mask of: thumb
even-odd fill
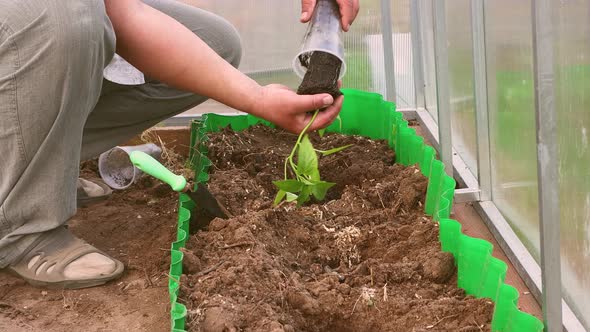
[[[309,95],[296,95],[295,100],[292,102],[296,113],[302,113],[324,108],[333,104],[334,103],[334,99],[330,94],[324,93],[323,94]]]
[[[302,13],[300,19],[301,22],[304,23],[308,22],[310,20],[316,4],[316,0],[302,0],[301,3],[302,10],[301,11]]]

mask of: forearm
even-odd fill
[[[212,98],[231,107],[255,114],[255,103],[261,92],[261,87],[254,81],[240,72],[215,53],[211,48],[192,32],[170,17],[136,0],[106,0],[107,12],[113,24],[117,37],[117,53],[123,57],[147,75],[177,88]]]

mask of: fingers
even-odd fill
[[[332,105],[321,111],[319,113],[310,128],[311,131],[327,127],[334,121],[340,112],[344,98],[344,96],[339,96]]]
[[[300,113],[312,111],[326,107],[331,105],[335,102],[333,98],[330,94],[324,93],[323,94],[309,95],[296,95],[293,101],[294,109],[295,113]]]
[[[316,0],[302,0],[301,3],[302,8],[301,12],[302,11],[300,19],[301,22],[304,23],[308,22],[310,20],[316,4]]]
[[[346,32],[350,30],[350,26],[356,17],[359,11],[360,6],[359,5],[359,0],[337,0],[340,9],[342,28]]]

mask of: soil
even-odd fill
[[[319,51],[314,51],[308,59],[300,59],[302,66],[306,67],[307,71],[297,91],[298,94],[305,95],[324,93],[329,93],[335,98],[342,94],[338,86],[338,80],[342,63],[340,59],[331,54]]]
[[[123,191],[117,191],[105,201],[79,210],[69,222],[69,227],[76,235],[124,263],[126,270],[121,278],[103,286],[78,290],[47,290],[29,286],[19,279],[4,272],[0,272],[0,331],[165,331],[170,329],[168,283],[167,273],[170,261],[170,244],[175,238],[177,219],[178,195],[165,186],[144,176],[140,182]],[[98,178],[96,161],[83,163],[81,177],[88,179]]]
[[[283,162],[296,140],[295,136],[263,126],[257,126],[240,133],[226,130],[210,135],[209,156],[213,163],[209,188],[235,217],[227,220],[214,219],[209,226],[191,235],[186,247],[180,299],[187,305],[189,313],[187,322],[190,331],[489,331],[493,308],[492,301],[467,296],[457,286],[456,270],[452,255],[440,251],[437,225],[422,212],[427,182],[417,168],[394,164],[395,156],[384,141],[373,141],[359,137],[330,134],[322,138],[312,135],[312,142],[317,149],[325,150],[348,144],[354,145],[342,152],[319,159],[322,179],[338,183],[329,192],[324,202],[312,202],[298,209],[291,203],[283,203],[276,207],[271,206],[276,190],[271,181],[283,178]]]

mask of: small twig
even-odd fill
[[[383,302],[387,302],[388,301],[387,288],[387,283],[385,283],[385,285],[383,287]]]
[[[355,303],[352,310],[351,315],[353,314],[357,305],[357,304],[361,298],[363,294],[361,293],[355,302]]]
[[[225,263],[225,260],[224,260],[207,269],[201,271],[195,274],[194,276],[198,278],[199,277],[204,276],[215,270],[219,267],[224,263]]]
[[[452,315],[446,316],[440,319],[432,325],[426,326],[426,329],[431,329],[438,325],[440,323],[444,320],[450,318],[456,317],[460,314],[456,314]]]
[[[171,279],[176,282],[180,285],[180,281],[174,277],[167,273],[164,273],[164,275],[165,275],[170,279]]]
[[[232,244],[230,245],[226,245],[222,247],[219,248],[221,249],[228,249],[236,247],[251,245],[254,245],[254,243],[250,242],[241,242],[239,243]]]
[[[153,284],[151,280],[151,279],[147,273],[148,272],[144,269],[143,268],[144,274],[151,288],[152,286],[153,288]]]
[[[386,208],[383,201],[381,196],[379,192],[377,190],[377,194],[381,204],[384,210]]]
[[[473,321],[480,331],[483,332],[483,330],[481,326],[477,322],[474,317],[473,320]]]

